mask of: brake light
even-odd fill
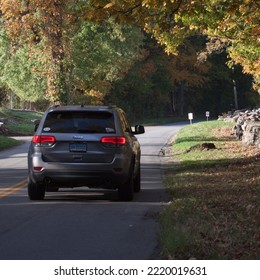
[[[56,138],[53,136],[44,136],[46,135],[39,136],[35,135],[37,136],[33,136],[32,142],[38,144],[46,143],[51,144],[55,143],[56,142]]]
[[[126,144],[126,138],[124,137],[117,137],[117,143],[118,145],[122,145]]]
[[[121,145],[125,145],[126,143],[126,138],[121,136],[110,136],[106,137],[102,137],[101,139],[101,143],[106,144]]]
[[[37,167],[34,167],[34,171],[36,172],[40,172],[43,171],[44,168],[39,166],[35,166]]]

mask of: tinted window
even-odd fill
[[[108,112],[84,111],[86,112],[70,111],[50,112],[47,116],[43,128],[43,132],[64,133],[115,133],[114,117],[112,113]]]
[[[128,122],[125,114],[122,110],[119,116],[120,116],[120,118],[122,126],[124,132],[132,133],[132,131],[131,127]]]

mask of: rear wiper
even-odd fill
[[[95,130],[89,130],[83,129],[79,129],[78,128],[77,133],[99,133],[99,131]]]

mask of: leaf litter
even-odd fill
[[[174,164],[171,169],[167,169],[165,181],[173,200],[170,205],[161,215],[162,228],[161,241],[164,256],[171,259],[260,259],[260,148],[253,146],[243,146],[241,142],[235,140],[230,127],[223,126],[213,130],[212,135],[219,137],[218,148],[209,151],[215,153],[213,162],[206,162],[200,161],[194,164]],[[191,240],[183,244],[171,244],[181,239],[171,238],[171,235],[184,235]],[[172,225],[172,232],[166,237],[164,233],[166,225],[170,221]],[[221,150],[225,150],[226,158],[217,160],[217,154]],[[208,150],[201,150],[201,153],[208,153]]]

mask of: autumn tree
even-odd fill
[[[175,116],[182,116],[187,110],[188,104],[195,105],[195,100],[199,98],[200,92],[202,87],[208,79],[207,74],[211,65],[208,63],[197,63],[196,52],[196,47],[203,38],[192,38],[196,41],[196,45],[191,40],[182,45],[179,50],[179,56],[168,55],[164,52],[162,47],[157,44],[155,40],[146,35],[146,37],[141,59],[135,63],[133,67],[122,81],[115,83],[111,91],[106,98],[106,102],[110,103],[115,102],[126,110],[131,117],[133,115],[145,118],[150,117],[156,117],[168,115]]]
[[[197,53],[201,46],[205,40],[205,37],[197,35],[186,39],[181,43],[177,49],[178,53],[178,56],[172,55],[168,56],[167,62],[167,66],[170,78],[173,82],[173,86],[171,92],[171,100],[173,112],[179,115],[179,116],[183,116],[184,112],[185,98],[185,91],[186,95],[192,89],[197,89],[203,87],[208,80],[207,73],[211,67],[210,63],[206,61],[202,62],[202,63],[197,60]],[[194,96],[194,99],[198,98],[198,94]]]
[[[46,75],[48,88],[47,92],[51,100],[54,101],[65,96],[66,91],[65,86],[65,70],[64,57],[65,59],[64,32],[65,28],[69,23],[68,19],[69,15],[68,11],[71,1],[53,0],[19,0],[15,1],[11,0],[2,0],[0,3],[0,7],[3,18],[4,26],[8,36],[10,38],[12,46],[14,52],[18,50],[20,46],[27,45],[29,50],[34,53],[28,55],[35,55],[36,50],[43,53],[47,62],[46,72],[42,73],[42,75]],[[32,48],[36,45],[40,46],[40,48]]]
[[[99,18],[113,16],[120,21],[136,21],[148,32],[152,33],[157,40],[166,47],[166,51],[170,53],[177,53],[177,48],[184,39],[199,32],[199,33],[207,35],[211,42],[208,52],[223,46],[226,48],[230,57],[234,62],[242,65],[245,72],[254,75],[257,81],[260,74],[260,43],[259,39],[260,31],[259,23],[260,13],[260,7],[258,1],[244,0],[233,1],[225,0],[208,0],[198,1],[190,0],[186,1],[180,0],[122,0],[106,1],[92,0],[92,11],[88,13],[90,18]]]
[[[136,52],[140,44],[140,32],[135,28],[130,28],[127,23],[135,24],[140,26],[155,37],[158,42],[164,45],[168,53],[179,53],[179,57],[169,57],[168,61],[171,66],[174,93],[187,90],[192,81],[201,84],[202,80],[195,61],[195,57],[189,53],[189,40],[197,38],[202,34],[208,37],[208,41],[205,52],[200,54],[201,60],[214,50],[227,49],[229,57],[235,62],[241,64],[245,72],[254,75],[256,81],[259,81],[259,3],[246,0],[240,0],[236,2],[224,0],[195,1],[171,0],[112,0],[80,0],[76,1],[46,0],[0,0],[1,22],[9,41],[8,51],[10,55],[6,61],[17,62],[21,73],[30,72],[27,76],[32,78],[32,85],[36,85],[33,79],[41,77],[41,85],[46,87],[47,96],[52,102],[57,101],[68,102],[68,92],[86,93],[86,91],[107,93],[113,82],[119,77],[123,77],[127,73],[136,57]],[[153,65],[163,73],[164,69],[157,66],[161,63],[150,62],[144,68],[151,70],[148,76],[152,77]],[[191,69],[194,73],[190,77]],[[10,85],[17,84],[10,81]],[[26,86],[24,82],[24,91]]]
[[[93,98],[86,98],[86,93],[101,100],[103,96],[108,90],[111,82],[126,73],[132,62],[136,59],[142,39],[142,34],[139,28],[126,25],[119,25],[111,19],[100,22],[87,22],[84,17],[89,5],[87,1],[68,1],[50,0],[46,1],[38,0],[18,0],[14,6],[12,0],[1,0],[0,7],[3,15],[2,20],[3,33],[9,42],[9,46],[5,45],[8,56],[8,60],[3,61],[6,67],[11,61],[17,63],[17,75],[11,75],[9,67],[5,77],[5,81],[10,81],[8,85],[21,96],[23,90],[27,94],[36,90],[40,96],[42,92],[35,86],[26,91],[25,87],[30,85],[27,81],[19,88],[17,81],[22,79],[17,79],[18,70],[23,71],[23,76],[28,78],[41,75],[41,81],[46,81],[47,98],[53,102],[58,101],[62,103],[74,102],[75,94],[81,95],[90,102]]]

